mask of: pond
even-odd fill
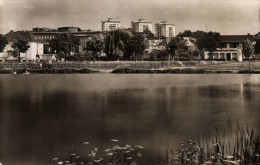
[[[228,122],[238,122],[242,125],[249,124],[253,126],[259,124],[260,116],[260,75],[218,74],[186,74],[182,75],[164,74],[74,74],[46,75],[34,74],[29,75],[0,75],[0,160],[4,165],[8,164],[13,165],[47,164],[55,157],[65,160],[71,152],[85,156],[96,147],[104,151],[110,144],[109,139],[118,139],[120,144],[140,145],[144,147],[142,160],[147,164],[154,162],[160,157],[164,157],[166,148],[176,150],[181,141],[197,138],[201,132],[209,132],[215,128],[224,129]],[[91,143],[87,146],[81,144],[86,141]]]

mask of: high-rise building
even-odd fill
[[[142,32],[146,29],[149,29],[152,33],[152,22],[145,22],[144,19],[138,19],[140,20],[131,22],[131,26],[134,31],[137,32]]]
[[[102,31],[110,31],[115,30],[120,28],[120,21],[116,20],[115,20],[112,18],[108,18],[108,20],[106,21],[102,21]]]
[[[160,37],[174,37],[175,35],[175,25],[171,24],[168,24],[164,21],[160,23],[156,23],[155,26],[155,36]]]

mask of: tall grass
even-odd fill
[[[228,124],[228,128],[220,131],[217,129],[214,130],[212,135],[208,134],[208,136],[201,132],[201,134],[198,138],[198,141],[194,141],[190,140],[186,143],[181,142],[181,146],[176,153],[172,153],[169,157],[168,153],[166,153],[167,164],[251,164],[260,163],[260,146],[259,131],[259,127],[253,127],[249,128],[249,126],[241,127],[237,121],[236,129],[233,129],[231,123]]]

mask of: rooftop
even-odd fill
[[[116,23],[120,23],[120,21],[116,20],[115,20],[112,18],[108,18],[108,20],[104,21],[100,21],[103,23],[107,22]]]
[[[162,23],[155,23],[157,24],[166,25],[170,25],[174,26],[176,25],[168,23],[165,21],[160,22]]]
[[[132,23],[151,23],[153,22],[145,21],[143,20],[145,19],[139,19],[136,21],[132,21]]]
[[[254,40],[254,36],[249,34],[247,35],[221,35],[220,38],[221,42],[243,42],[247,39],[251,40],[252,41]]]
[[[143,21],[132,21],[132,23],[151,23],[153,22]]]

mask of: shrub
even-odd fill
[[[92,73],[92,70],[88,68],[83,68],[79,70],[79,73]]]
[[[26,69],[24,68],[22,69],[17,69],[16,72],[18,74],[22,74],[26,72]]]
[[[118,68],[114,70],[113,69],[112,73],[138,73],[138,71],[134,69],[128,68]]]
[[[7,74],[12,73],[12,70],[10,69],[0,69],[0,73]]]
[[[68,56],[67,59],[69,61],[80,61],[81,60],[79,56],[73,55],[75,56]]]
[[[260,71],[258,70],[240,70],[239,73],[242,74],[246,74],[250,73],[251,74],[260,74]]]
[[[141,69],[124,68],[118,68],[114,70],[113,69],[112,73],[165,73],[180,74],[184,74],[184,73],[188,74],[205,73],[206,73],[206,71],[202,69],[193,69],[189,68],[185,69],[174,69],[158,70]]]

